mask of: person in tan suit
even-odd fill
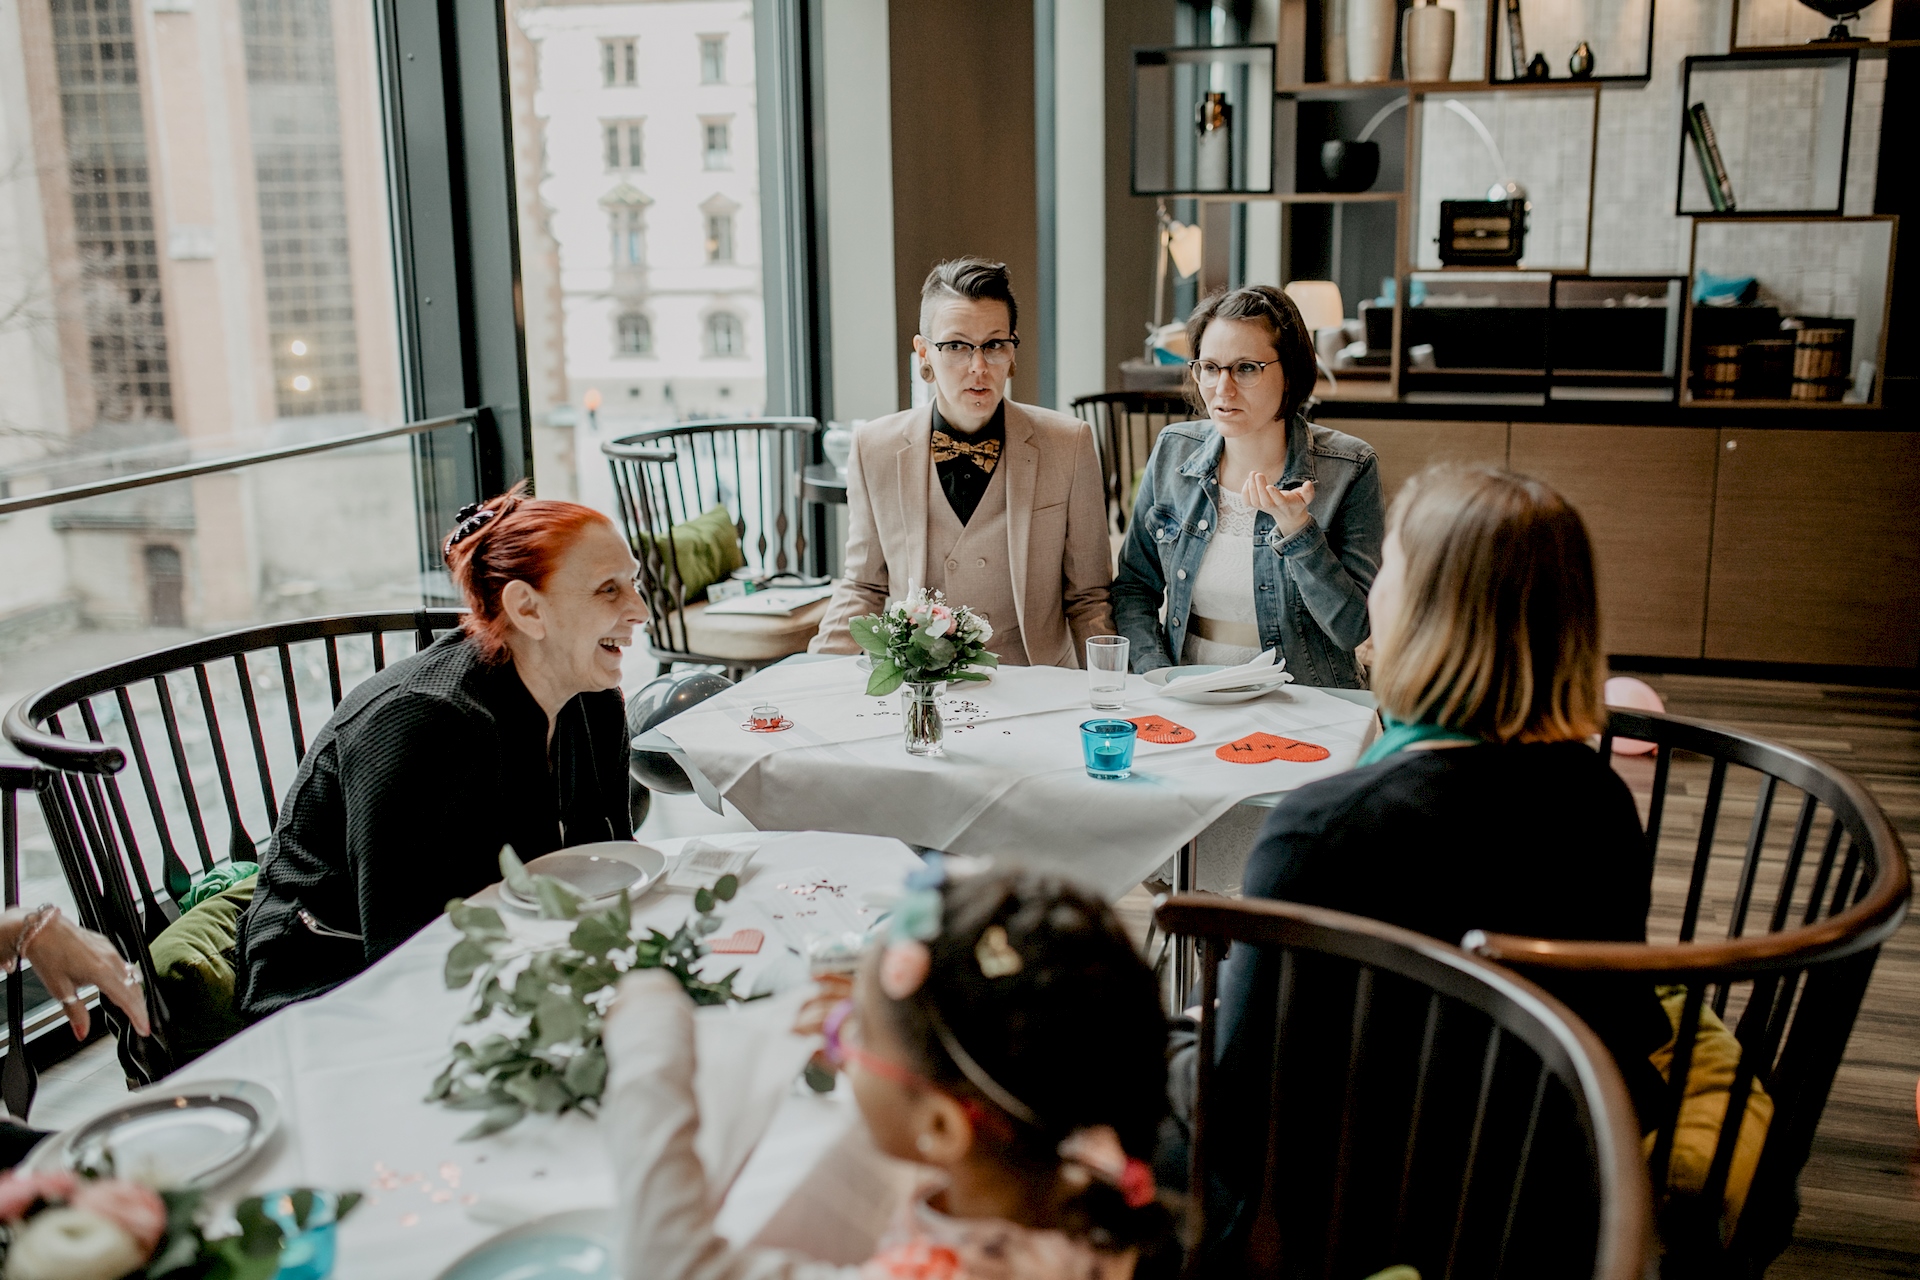
[[[810,651],[845,654],[858,652],[847,624],[922,585],[985,615],[995,630],[988,647],[1006,664],[1079,667],[1088,636],[1114,634],[1109,597],[1111,566],[1101,474],[1090,427],[1070,416],[1004,399],[1017,348],[1017,306],[1005,265],[965,257],[936,266],[924,284],[919,333],[914,339],[915,372],[934,387],[933,403],[869,422],[858,429],[848,467],[848,538],[844,568]]]

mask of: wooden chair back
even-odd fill
[[[307,753],[310,729],[317,730],[358,682],[459,625],[458,610],[424,609],[302,620],[237,631],[146,654],[67,679],[17,703],[6,715],[3,733],[12,747],[44,767],[34,775],[38,798],[83,924],[103,934],[143,973],[153,1035],[140,1039],[117,1011],[103,1005],[129,1078],[151,1083],[178,1066],[175,1027],[156,981],[151,943],[175,919],[196,878],[232,861],[258,862],[278,821],[280,796]],[[140,794],[130,804],[118,776],[132,760]]]
[[[1101,463],[1110,534],[1125,534],[1134,508],[1136,475],[1145,467],[1160,431],[1170,423],[1192,420],[1195,416],[1182,393],[1173,391],[1110,391],[1076,398],[1072,403],[1073,412],[1092,426]]]
[[[1426,936],[1371,920],[1285,902],[1176,894],[1155,912],[1161,930],[1199,940],[1201,993],[1190,1148],[1191,1237],[1211,1241],[1223,1140],[1264,1158],[1242,1256],[1224,1258],[1194,1249],[1189,1273],[1356,1278],[1398,1263],[1412,1265],[1428,1280],[1509,1275],[1641,1280],[1650,1257],[1651,1219],[1647,1179],[1630,1099],[1616,1067],[1594,1034],[1549,995],[1520,977]],[[1221,965],[1230,944],[1278,953],[1271,1070],[1259,1074],[1270,1090],[1263,1117],[1222,1110],[1214,1101]],[[1264,1142],[1246,1127],[1265,1120]]]
[[[682,559],[685,553],[673,529],[718,505],[727,508],[748,568],[762,575],[806,574],[809,528],[804,509],[804,474],[820,424],[813,418],[795,417],[688,422],[619,437],[601,445],[611,468],[618,516],[640,567],[641,584],[651,616],[647,626],[650,648],[663,665],[686,662],[750,669],[754,664],[700,653],[688,637],[686,610],[701,597],[689,599]]]
[[[1784,745],[1681,717],[1613,709],[1600,750],[1608,752],[1616,738],[1656,743],[1651,761],[1621,763],[1623,774],[1644,768],[1652,776],[1645,834],[1656,856],[1648,945],[1548,940],[1475,932],[1463,942],[1470,951],[1548,982],[1582,974],[1581,980],[1661,985],[1680,1009],[1666,1096],[1657,1117],[1649,1165],[1668,1260],[1692,1259],[1715,1273],[1756,1274],[1790,1241],[1798,1208],[1797,1184],[1881,946],[1904,919],[1912,887],[1907,856],[1897,833],[1870,794],[1846,773]],[[1705,1180],[1697,1190],[1680,1185],[1676,1137],[1700,1024],[1708,1010],[1731,1030],[1740,1047]],[[1756,1087],[1764,1090],[1773,1110],[1757,1159],[1740,1154]],[[1752,1174],[1743,1196],[1727,1197],[1729,1181],[1742,1167]]]

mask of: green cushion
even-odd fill
[[[235,959],[239,918],[253,898],[258,874],[244,879],[187,910],[154,940],[151,949],[157,976],[157,988],[167,1008],[177,1061],[182,1064],[212,1049],[242,1029],[243,1024],[235,1005],[236,970]]]
[[[708,587],[727,578],[733,570],[744,567],[745,561],[732,518],[723,505],[716,505],[698,517],[674,526],[666,536],[656,539],[650,535],[641,535],[642,549],[652,547],[660,559],[659,575],[670,584],[676,569],[684,587],[684,599],[690,603],[702,599]]]
[[[258,863],[247,861],[233,861],[218,866],[194,879],[187,893],[180,900],[179,904],[183,912],[247,879],[256,876],[259,870]]]

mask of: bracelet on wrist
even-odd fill
[[[59,914],[59,907],[52,903],[42,903],[28,913],[15,940],[11,956],[4,969],[4,973],[11,974],[17,972],[25,953],[39,935]]]

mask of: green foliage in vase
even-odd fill
[[[984,647],[994,633],[987,619],[964,605],[948,606],[942,593],[917,589],[904,601],[893,604],[879,614],[855,618],[849,622],[849,632],[857,644],[874,658],[866,694],[884,697],[904,683],[922,683],[988,680],[988,675],[971,667],[997,667],[999,658]]]
[[[669,935],[650,928],[634,933],[629,896],[623,891],[608,907],[586,912],[582,899],[558,879],[528,873],[509,846],[499,857],[505,881],[518,894],[537,903],[542,918],[576,922],[566,942],[537,948],[514,943],[498,911],[457,899],[448,904],[448,915],[461,936],[448,953],[443,976],[450,990],[477,985],[466,1023],[492,1023],[495,1029],[456,1042],[449,1061],[430,1088],[427,1100],[486,1113],[462,1139],[478,1138],[513,1125],[530,1112],[556,1114],[573,1109],[594,1111],[606,1085],[607,1065],[601,1037],[602,1019],[621,977],[634,969],[657,968],[673,974],[697,1005],[714,1005],[745,999],[732,988],[737,969],[714,981],[700,977],[694,967],[707,952],[702,940],[719,926],[714,908],[734,897],[739,883],[731,874],[694,894],[697,915]]]

